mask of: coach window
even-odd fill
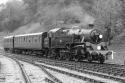
[[[15,38],[16,43],[17,42],[17,38]]]
[[[20,43],[20,38],[18,38],[18,42]]]
[[[19,38],[17,38],[17,44],[19,42]]]
[[[15,43],[16,42],[16,38],[14,38]]]
[[[19,42],[19,36],[18,38],[18,44]]]
[[[35,42],[37,42],[37,39],[35,39]]]
[[[20,43],[22,43],[22,37],[20,37]]]
[[[22,37],[20,37],[20,43],[22,43]]]
[[[39,35],[39,41],[40,43],[41,38]]]
[[[32,44],[33,42],[33,37],[30,37],[30,40]]]
[[[23,37],[21,37],[20,40],[21,44],[23,41]]]
[[[16,42],[18,42],[17,38],[16,37]]]
[[[27,42],[27,37],[25,37],[25,41]]]
[[[25,42],[27,42],[27,37],[25,37]]]
[[[20,42],[20,36],[19,38],[19,44]]]
[[[17,36],[15,39],[16,43],[17,41]]]
[[[29,39],[27,36],[27,42],[29,42],[28,38]]]
[[[24,38],[24,43],[25,41],[25,36]]]
[[[16,38],[16,42],[18,43],[18,38]]]
[[[32,44],[32,38],[33,37],[29,36],[30,41]]]
[[[20,38],[19,36],[18,41],[20,44]]]
[[[19,44],[21,41],[21,37],[19,37]]]
[[[34,44],[34,36],[32,36],[32,41]]]
[[[23,36],[21,40],[22,40],[21,44],[22,43],[24,42],[23,38],[24,38]]]
[[[9,42],[8,38],[7,41],[8,42]]]
[[[22,37],[20,37],[20,44],[22,41]]]
[[[18,37],[17,39],[17,44],[18,42]]]
[[[19,42],[21,41],[21,37],[18,38]]]
[[[31,42],[29,39],[29,44]]]

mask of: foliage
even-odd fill
[[[97,28],[99,28],[104,31],[106,30],[105,27],[107,27],[111,28],[113,37],[115,35],[121,34],[120,33],[123,31],[125,23],[125,14],[124,16],[125,10],[125,5],[124,0],[26,0],[20,1],[16,0],[12,0],[6,4],[4,9],[0,12],[0,30],[7,30],[12,31],[23,25],[31,23],[36,23],[36,22],[41,24],[42,28],[48,30],[52,28],[58,27],[66,25],[78,25],[87,26],[85,25],[94,23]]]
[[[15,30],[15,29],[23,24],[23,20],[25,15],[24,14],[24,9],[25,9],[23,5],[22,7],[23,3],[22,2],[15,0],[11,0],[13,1],[8,2],[3,10],[1,10],[0,15],[0,25],[3,30],[11,31]]]

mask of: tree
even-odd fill
[[[5,7],[0,13],[0,25],[1,23],[0,27],[1,26],[3,30],[7,30],[12,31],[14,30],[23,24],[23,22],[25,15],[25,11],[24,13],[25,9],[24,11],[25,7],[23,6],[23,2],[16,0],[12,0],[8,2]]]
[[[97,26],[98,27],[106,29],[106,32],[107,38],[105,39],[109,41],[109,45],[110,44],[110,40],[112,37],[112,33],[113,35],[113,36],[118,35],[120,31],[121,32],[123,29],[124,28],[120,28],[124,26],[120,25],[118,27],[118,22],[120,22],[122,18],[121,17],[122,8],[121,4],[123,4],[118,0],[105,0],[107,1],[101,0],[96,0],[93,6],[94,13],[92,14],[94,14],[96,18],[96,22],[95,23]],[[118,31],[119,29],[119,32],[115,32],[117,31],[116,30]],[[108,32],[108,36],[107,34]],[[116,34],[113,34],[114,33]]]
[[[26,5],[26,9],[25,7],[26,12],[25,15],[26,15],[25,19],[25,23],[28,23],[33,21],[36,13],[37,13],[37,9],[38,3],[39,0],[23,0],[25,5]]]

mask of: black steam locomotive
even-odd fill
[[[87,60],[90,62],[94,61],[98,61],[100,63],[104,63],[105,60],[108,60],[112,52],[109,51],[107,47],[106,42],[103,42],[103,35],[99,30],[95,29],[84,29],[80,27],[73,27],[71,28],[63,27],[61,28],[56,28],[51,30],[47,32],[34,33],[30,34],[16,35],[8,36],[4,38],[4,49],[5,51],[9,51],[14,53],[27,54],[34,54],[39,55],[42,57],[51,58],[61,60],[74,60],[76,61]]]

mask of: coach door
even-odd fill
[[[47,36],[47,32],[43,32],[42,34],[41,41],[41,47],[44,48],[45,46],[44,47],[45,39]]]

